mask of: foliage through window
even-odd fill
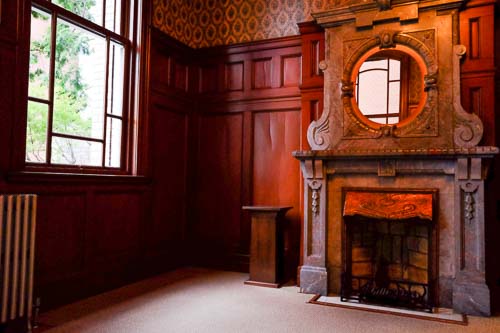
[[[122,32],[122,8],[119,0],[32,0],[27,127],[25,162],[36,164],[112,168],[119,168],[123,166],[126,137],[126,89],[130,47],[129,41]]]

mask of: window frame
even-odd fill
[[[25,14],[25,35],[26,42],[24,46],[25,69],[21,72],[25,75],[24,98],[24,104],[25,115],[23,119],[24,127],[22,138],[22,165],[20,169],[30,172],[76,174],[132,175],[137,173],[136,162],[137,140],[137,122],[138,114],[137,110],[138,106],[139,81],[140,71],[138,45],[142,38],[143,28],[142,19],[137,15],[143,11],[141,0],[129,1],[121,0],[120,27],[120,34],[104,28],[105,16],[103,14],[103,26],[83,18],[48,0],[33,0],[26,3]],[[52,117],[54,100],[53,95],[54,91],[55,51],[55,43],[51,44],[49,94],[47,101],[28,96],[31,17],[32,6],[51,15],[51,26],[57,23],[58,18],[103,38],[106,44],[106,58],[104,107],[103,114],[104,119],[102,139],[96,139],[59,133],[54,134]],[[49,152],[53,137],[58,137],[88,141],[92,142],[96,141],[102,144],[102,160],[100,166],[56,164],[47,159],[44,163],[39,163],[26,161],[27,124],[28,101],[40,102],[49,105],[49,110],[47,127],[47,158],[49,157]],[[109,74],[110,46],[113,42],[122,45],[124,49],[123,102],[121,118],[122,124],[120,151],[120,167],[107,167],[105,163],[107,139],[107,122],[109,117],[115,118],[116,116],[109,113],[108,105]],[[53,28],[51,40],[55,41],[55,32]]]

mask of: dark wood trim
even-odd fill
[[[66,172],[62,173],[52,172],[21,171],[19,172],[12,172],[7,175],[7,181],[12,184],[49,183],[53,184],[57,183],[68,184],[73,184],[77,183],[84,184],[90,183],[91,184],[100,184],[104,185],[109,184],[120,184],[129,185],[134,184],[145,185],[150,184],[152,180],[148,177],[140,176],[123,175],[95,173],[84,174],[80,172],[78,173],[70,173]]]
[[[262,282],[247,280],[243,282],[245,283],[243,284],[248,285],[263,287],[274,288],[279,288],[281,285],[277,283],[270,283]]]
[[[281,37],[263,40],[234,44],[223,46],[218,46],[207,48],[198,49],[197,52],[200,58],[215,56],[240,54],[261,51],[271,50],[276,51],[277,49],[297,46],[301,45],[300,35],[295,36]]]

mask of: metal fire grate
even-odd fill
[[[362,303],[378,304],[386,306],[404,307],[408,309],[432,312],[433,306],[429,296],[429,291],[430,285],[408,281],[400,280],[388,280],[389,287],[385,287],[377,286],[374,278],[366,277],[351,276],[346,273],[342,274],[341,297],[341,301],[347,302],[350,301],[356,301]]]

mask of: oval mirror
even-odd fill
[[[409,53],[396,49],[377,51],[367,57],[363,57],[355,68],[353,75],[354,89],[354,97],[361,114],[369,120],[378,124],[397,124],[414,118],[421,110],[425,101],[424,80],[424,72],[423,61],[419,61]]]

